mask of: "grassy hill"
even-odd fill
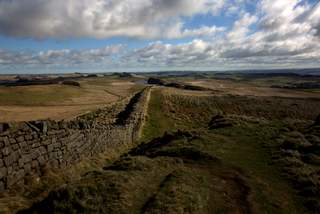
[[[137,147],[132,149],[111,163],[103,164],[94,170],[89,170],[79,179],[53,191],[44,199],[22,213],[136,213],[304,213],[316,213],[319,207],[319,179],[317,175],[319,164],[316,160],[319,154],[315,152],[319,145],[319,128],[313,121],[319,113],[319,100],[312,99],[244,97],[238,96],[191,93],[181,90],[161,88],[154,88],[149,105],[148,116],[141,141]]]

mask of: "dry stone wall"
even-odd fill
[[[89,157],[99,153],[104,152],[111,148],[115,148],[123,144],[130,144],[137,139],[143,124],[146,112],[145,111],[149,94],[150,94],[150,87],[118,103],[119,106],[124,106],[124,110],[117,113],[121,119],[121,123],[115,121],[107,121],[108,115],[117,111],[117,109],[110,110],[110,108],[102,109],[77,118],[71,121],[61,121],[57,122],[48,120],[42,121],[34,121],[9,124],[0,124],[0,192],[20,183],[23,183],[26,176],[35,174],[41,176],[41,168],[47,165],[54,168],[61,168],[69,166],[80,161],[85,157]]]

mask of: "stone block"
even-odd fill
[[[1,167],[0,170],[0,179],[4,178],[5,177],[6,177],[8,172],[6,167]]]
[[[66,122],[62,121],[61,120],[58,124],[60,129],[67,129],[68,125]]]
[[[49,139],[42,141],[43,146],[44,145],[48,145],[51,144],[51,139]]]
[[[4,137],[3,140],[4,143],[6,147],[9,146],[10,146],[10,142],[8,137]]]
[[[41,140],[43,141],[48,139],[49,138],[45,135],[43,133],[40,137]]]
[[[61,144],[62,143],[58,142],[54,144],[53,145],[55,149],[61,148]]]
[[[19,168],[18,162],[14,162],[12,165],[13,169],[13,171],[17,171]]]
[[[21,159],[22,159],[24,164],[32,161],[32,157],[31,154],[26,154],[22,156]]]
[[[18,161],[20,156],[20,152],[18,151],[16,151],[11,154],[13,157],[14,162],[17,162]]]
[[[10,144],[16,144],[16,139],[14,138],[9,138]]]
[[[19,164],[19,168],[23,168],[24,164],[23,160],[21,159],[19,159],[18,164]]]
[[[51,129],[55,129],[56,130],[60,129],[59,123],[54,121],[51,121],[50,126]]]
[[[17,144],[13,144],[12,147],[13,150],[15,151],[19,149],[19,145]]]
[[[18,181],[24,178],[25,174],[25,173],[24,169],[20,169],[17,173],[16,175],[17,177],[17,181]]]
[[[34,168],[38,168],[39,166],[39,162],[37,160],[33,160],[31,164],[31,167]]]
[[[58,151],[57,153],[59,158],[61,158],[63,154],[62,151]]]
[[[15,153],[12,153],[8,156],[4,158],[5,165],[8,166],[12,166],[12,164],[18,160],[19,156],[17,152],[13,152]]]
[[[4,149],[3,147],[2,153],[4,156],[8,156],[12,151],[11,147],[5,147]]]
[[[27,135],[25,135],[25,140],[29,141],[33,139],[33,136],[29,134]]]
[[[28,146],[32,147],[32,144],[36,143],[38,140],[36,139],[28,141],[27,142]]]
[[[17,182],[17,178],[16,174],[11,174],[13,175],[9,175],[6,180],[7,184],[7,187],[10,187]]]
[[[57,152],[52,152],[50,153],[49,154],[49,159],[57,159],[58,157],[58,156]]]
[[[17,135],[16,134],[16,139],[21,135],[23,135],[25,133],[19,129],[16,133]]]
[[[69,141],[69,139],[67,138],[61,138],[60,140],[63,145],[66,145]]]
[[[40,145],[40,143],[38,142],[36,142],[32,144],[32,148],[38,148]]]
[[[5,189],[5,183],[2,181],[0,181],[0,192],[3,192]]]
[[[31,154],[30,154],[33,160],[37,159],[40,155],[40,153],[38,149],[34,149]]]
[[[49,144],[47,147],[47,151],[50,152],[52,152],[54,149],[54,144]]]
[[[19,143],[20,148],[24,149],[29,146],[27,144],[24,140],[23,142]]]
[[[56,137],[52,137],[51,142],[51,143],[55,144],[53,143],[56,143],[57,139]]]
[[[38,134],[35,132],[34,131],[31,135],[33,139],[37,139],[38,138]]]
[[[31,164],[29,163],[28,163],[24,165],[24,170],[26,174],[30,174],[32,170]]]
[[[39,156],[41,157],[37,157],[39,158],[37,159],[39,163],[40,166],[44,166],[46,163],[46,161],[44,157],[43,156]]]
[[[47,153],[47,151],[45,147],[44,146],[40,146],[42,147],[39,147],[39,151],[41,155],[43,155]]]
[[[24,140],[24,136],[18,136],[20,137],[16,137],[18,138],[16,139],[18,143],[24,142],[25,138]]]
[[[11,175],[13,172],[13,168],[14,167],[10,166],[8,167],[7,168],[8,173],[7,171],[8,175]]]

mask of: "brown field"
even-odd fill
[[[186,83],[198,86],[206,87],[217,91],[223,94],[228,94],[245,96],[265,96],[280,97],[313,98],[320,98],[319,92],[315,91],[294,90],[288,89],[284,89],[272,88],[265,86],[259,86],[254,83],[249,83],[237,82],[230,80],[206,79],[202,79],[198,80],[184,80]]]
[[[79,115],[95,109],[99,108],[128,96],[134,92],[142,88],[143,86],[135,84],[134,79],[119,79],[112,77],[99,77],[95,78],[88,78],[80,81],[81,87],[70,86],[66,85],[40,85],[30,86],[0,87],[0,122],[23,121],[45,119],[49,118],[54,120],[71,119]]]
[[[44,119],[50,118],[56,120],[67,119],[71,119],[79,115],[107,105],[128,96],[144,86],[136,83],[137,78],[120,78],[113,76],[108,77],[102,77],[84,78],[79,80],[81,87],[62,85],[46,85],[28,86],[8,87],[0,86],[0,122],[20,121]],[[176,93],[177,91],[185,95],[206,96],[218,95],[219,96],[229,95],[244,96],[269,97],[306,98],[320,99],[320,93],[316,90],[295,90],[289,89],[271,88],[270,84],[276,82],[280,82],[276,79],[271,81],[263,80],[243,81],[215,79],[209,78],[197,79],[191,78],[177,78],[178,81],[197,86],[205,87],[214,90],[209,92],[190,91],[166,88],[168,92]],[[1,80],[6,80],[13,79],[13,76],[1,76]],[[287,80],[280,80],[283,82],[289,81]]]

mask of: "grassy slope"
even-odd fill
[[[100,108],[105,106],[106,104],[114,102],[140,90],[145,86],[143,85],[134,84],[135,79],[109,77],[99,77],[97,78],[87,78],[79,81],[81,86],[81,87],[62,85],[57,84],[53,85],[22,86],[16,87],[0,87],[0,106],[1,122],[21,121],[43,119],[49,118],[54,120],[71,119],[80,114]]]
[[[170,123],[164,114],[163,110],[164,98],[162,95],[160,90],[159,89],[157,90],[153,90],[152,93],[150,100],[149,106],[149,110],[147,120],[147,122],[144,129],[143,134],[141,141],[147,142],[151,140],[156,137],[159,137],[163,135],[165,131],[169,131],[169,130],[173,131],[172,123]]]
[[[75,97],[80,98],[84,96],[95,95],[95,93],[105,93],[105,97],[108,93],[117,96],[126,96],[131,93],[141,90],[144,86],[137,85],[133,84],[125,84],[130,80],[126,80],[111,78],[93,78],[81,82],[81,87],[77,87],[64,85],[56,85],[58,84],[50,85],[29,86],[7,87],[0,87],[0,105],[27,105],[25,106],[56,104],[70,100]],[[114,82],[124,83],[124,85],[119,84],[117,85],[113,85]],[[93,92],[89,90],[96,90]],[[74,104],[77,105],[76,101]],[[110,93],[108,92],[110,89]]]
[[[218,110],[201,105],[196,105],[192,102],[184,102],[177,105],[167,96],[163,96],[161,89],[155,89],[152,93],[149,108],[149,116],[144,131],[142,141],[147,142],[140,145],[121,157],[116,162],[86,173],[78,180],[50,193],[45,200],[35,205],[23,213],[39,213],[48,212],[88,213],[92,212],[119,213],[149,213],[305,213],[294,191],[280,175],[278,167],[272,164],[269,150],[274,144],[274,137],[278,135],[282,124],[277,121],[256,120],[251,118],[227,115],[234,126],[220,129],[209,130],[207,124],[211,117]],[[163,134],[168,131],[174,134]]]
[[[173,118],[182,118],[176,115],[170,115],[163,96],[159,90],[153,91],[149,109],[149,117],[144,136],[145,140],[160,136],[166,131],[170,131],[178,129],[185,129],[194,130],[200,132],[202,138],[195,141],[194,143],[205,151],[219,158],[224,162],[240,168],[250,177],[250,185],[254,192],[252,201],[255,201],[260,209],[267,213],[300,213],[303,209],[294,191],[280,175],[280,171],[277,166],[271,164],[271,156],[268,146],[273,144],[273,137],[278,135],[279,122],[269,123],[243,122],[242,124],[229,128],[207,131],[206,128],[199,126],[199,123],[194,115],[190,114],[193,108],[189,106],[184,106],[179,108],[185,108],[187,112],[183,116],[190,120],[178,121]],[[193,110],[199,112],[196,106]],[[209,117],[212,115],[206,115]]]

